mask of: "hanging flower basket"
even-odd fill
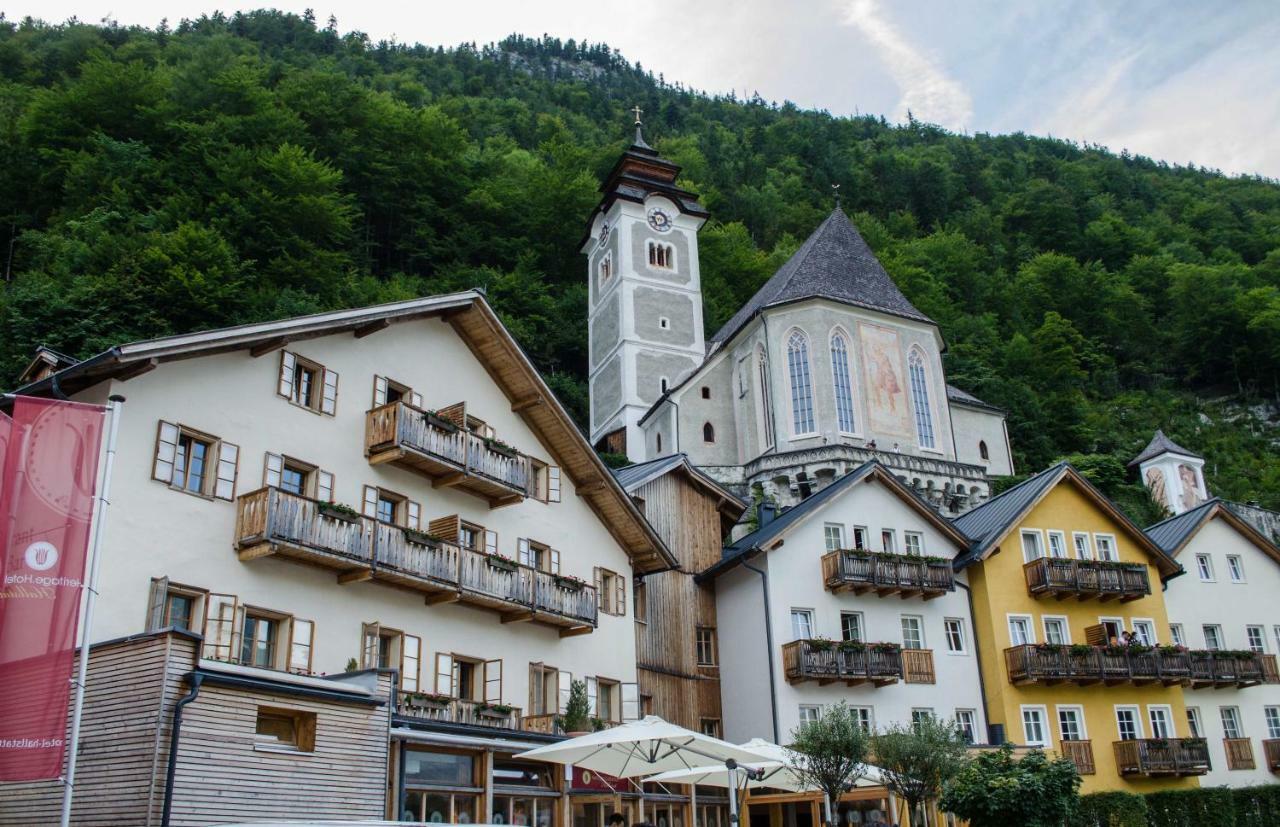
[[[335,503],[324,503],[322,502],[317,504],[317,511],[323,517],[350,524],[354,524],[359,520],[360,514],[352,508],[343,504]]]

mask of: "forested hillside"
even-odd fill
[[[707,96],[664,82],[601,45],[513,37],[495,47],[442,49],[379,43],[295,16],[264,12],[199,20],[153,30],[0,21],[0,237],[5,281],[0,366],[8,385],[38,343],[81,357],[119,341],[480,285],[580,419],[585,412],[586,296],[584,265],[577,251],[599,180],[631,136],[627,107],[644,107],[649,141],[684,167],[684,180],[714,215],[700,236],[707,326],[713,330],[743,302],[830,210],[835,182],[852,217],[913,302],[943,326],[950,381],[1008,410],[1016,460],[1026,472],[1069,454],[1143,520],[1151,511],[1122,468],[1157,426],[1208,457],[1208,484],[1222,495],[1280,508],[1280,464],[1273,426],[1255,414],[1280,398],[1280,186],[1027,135],[962,137],[916,122],[898,128],[872,117],[844,118],[784,105]]]

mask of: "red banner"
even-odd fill
[[[1,422],[0,522],[0,740],[0,781],[57,779],[62,771],[78,621],[93,508],[104,407],[21,397],[15,402],[12,420]]]

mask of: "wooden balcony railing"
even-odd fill
[[[1262,741],[1264,757],[1266,764],[1266,768],[1273,773],[1280,772],[1280,739],[1266,739]]]
[[[903,648],[901,652],[904,683],[936,684],[936,675],[932,650]]]
[[[1029,592],[1032,596],[1051,595],[1060,600],[1071,596],[1081,600],[1096,598],[1104,602],[1114,599],[1126,602],[1150,595],[1151,589],[1147,567],[1141,564],[1067,559],[1063,558],[1041,558],[1025,563],[1024,570]]]
[[[1250,738],[1223,738],[1228,770],[1251,770],[1257,768]]]
[[[1096,774],[1096,767],[1091,740],[1061,740],[1060,745],[1060,751],[1063,756],[1071,760],[1075,765],[1078,773],[1082,775],[1089,775]]]
[[[784,669],[788,682],[792,684],[815,680],[821,685],[842,681],[850,686],[870,682],[879,687],[894,683],[903,678],[903,663],[902,650],[892,645],[867,643],[860,648],[852,648],[839,642],[812,640],[798,640],[784,644],[782,648]]]
[[[1010,682],[1016,684],[1038,683],[1043,684],[1073,683],[1078,685],[1127,683],[1141,685],[1158,682],[1168,686],[1172,685],[1245,687],[1264,682],[1267,673],[1274,670],[1275,655],[1256,655],[1253,659],[1222,655],[1208,650],[1170,651],[1155,647],[1026,644],[1005,649],[1006,666]]]
[[[520,708],[455,698],[446,698],[420,693],[401,693],[398,712],[402,715],[425,720],[492,728],[516,730],[521,729],[522,714]]]
[[[523,716],[522,727],[524,731],[548,734],[563,734],[558,722],[559,715],[552,713]]]
[[[1203,775],[1210,769],[1209,750],[1203,738],[1170,738],[1166,739],[1140,739],[1113,742],[1117,766],[1120,775],[1143,775],[1150,776],[1169,775],[1184,776]]]
[[[954,571],[949,561],[859,550],[840,550],[827,553],[821,560],[825,587],[833,592],[850,591],[859,594],[874,592],[880,596],[897,594],[903,597],[921,596],[928,600],[954,590]]]
[[[423,533],[336,510],[328,505],[275,488],[264,488],[239,497],[235,545],[241,560],[247,561],[272,554],[339,571],[339,582],[383,581],[426,594],[428,603],[462,602],[489,607],[501,613],[505,622],[524,620],[560,627],[562,636],[590,632],[599,624],[595,586],[533,569],[510,560],[430,538]]]
[[[535,479],[529,457],[506,449],[449,421],[398,400],[370,410],[366,416],[365,452],[371,464],[387,463],[426,475],[439,487],[455,487],[487,500],[492,507],[517,502],[534,494]]]

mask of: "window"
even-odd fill
[[[167,627],[173,627],[186,630],[191,630],[195,607],[196,597],[191,594],[171,593],[167,595],[162,626]]]
[[[1138,643],[1148,646],[1152,646],[1157,643],[1154,624],[1151,620],[1144,620],[1134,619],[1132,622],[1132,629],[1133,635]]]
[[[622,616],[626,615],[626,579],[619,574],[606,569],[596,567],[594,580],[597,590],[598,607],[600,611],[610,615]]]
[[[384,523],[398,525],[417,530],[421,526],[420,503],[410,501],[402,495],[387,490],[366,485],[364,489],[362,514]]]
[[[721,738],[721,726],[720,719],[712,718],[701,718],[699,722],[699,729],[702,734],[710,737],[717,738]]]
[[[709,386],[701,386],[701,399],[711,399],[711,392]]]
[[[923,554],[923,544],[922,535],[917,532],[904,532],[904,538],[905,552],[910,555],[914,555],[919,556]]]
[[[863,550],[869,548],[867,540],[868,535],[866,527],[856,525],[853,529],[854,549]],[[1277,628],[1277,634],[1280,638],[1280,625]]]
[[[861,707],[850,707],[850,711],[858,724],[865,732],[870,733],[873,727],[873,711],[871,707],[859,706]]]
[[[530,663],[529,690],[529,715],[551,715],[561,709],[561,682],[565,683],[563,693],[567,699],[568,688],[572,678],[571,674],[540,662]]]
[[[1011,646],[1017,646],[1027,644],[1034,642],[1031,632],[1031,620],[1029,616],[1011,616],[1008,618]]]
[[[703,439],[705,443],[711,444],[715,442],[715,431],[711,422],[705,422],[702,428]]]
[[[1230,579],[1234,583],[1241,583],[1245,582],[1242,561],[1239,555],[1228,555],[1227,558]]]
[[[986,442],[981,439],[978,446],[979,448],[979,453],[982,460],[989,460],[989,450]]]
[[[935,717],[933,708],[913,708],[911,712],[912,727],[918,730],[921,725],[928,722]]]
[[[375,375],[373,391],[373,407],[380,407],[384,405],[399,402],[404,402],[420,409],[423,408],[423,400],[421,394],[416,393],[408,386],[390,379],[388,377]]]
[[[881,531],[882,549],[886,552],[897,552],[896,537],[894,530],[886,529]]]
[[[1120,740],[1135,740],[1142,737],[1141,724],[1137,707],[1116,707],[1116,716],[1118,732]]]
[[[1085,727],[1082,707],[1077,706],[1058,706],[1057,711],[1060,735],[1063,741],[1079,741],[1085,739]]]
[[[1021,532],[1021,540],[1024,558],[1025,563],[1042,558],[1044,556],[1041,535],[1039,531],[1033,531],[1025,530]]]
[[[1089,534],[1082,532],[1073,532],[1073,543],[1077,558],[1083,560],[1088,560],[1092,559],[1092,552],[1089,540]]]
[[[1278,650],[1280,650],[1280,625],[1274,625],[1273,628],[1273,633]]]
[[[957,726],[961,733],[965,743],[973,745],[976,741],[976,711],[969,709],[957,709],[955,712],[955,721]]]
[[[835,551],[844,548],[844,536],[843,525],[828,523],[824,525],[824,535],[825,549],[828,551]]]
[[[1045,724],[1046,711],[1043,706],[1022,706],[1021,711],[1025,744],[1029,746],[1048,746],[1048,739]]]
[[[671,325],[670,318],[663,316],[658,318],[658,325],[660,329],[665,330],[669,330]]]
[[[921,616],[903,615],[901,619],[901,624],[903,640],[903,647],[907,649],[924,649],[923,622]]]
[[[929,402],[926,374],[923,355],[918,348],[913,348],[910,353],[908,363],[911,394],[914,409],[918,441],[922,448],[935,448],[935,440]]]
[[[234,500],[238,463],[238,446],[175,423],[160,421],[158,427],[157,442],[153,468],[153,479],[166,483],[175,489],[202,496],[209,496],[226,500]]]
[[[561,567],[561,557],[560,552],[542,543],[526,538],[517,538],[517,562],[521,564],[545,573],[559,574]]]
[[[294,618],[290,624],[290,643],[288,659],[288,671],[300,674],[310,674],[312,666],[312,654],[314,638],[314,625],[312,621]],[[402,681],[402,688],[408,691],[416,691],[416,680],[411,690],[407,678]]]
[[[965,652],[965,640],[963,620],[958,618],[946,618],[944,621],[944,627],[947,649],[951,653],[961,654]]]
[[[816,722],[820,716],[820,707],[815,705],[801,705],[799,708],[799,723],[802,725],[809,723]]]
[[[1266,652],[1264,627],[1254,625],[1246,626],[1246,636],[1249,650],[1258,653]]]
[[[605,253],[598,263],[598,268],[599,282],[602,287],[609,282],[613,275],[612,258],[611,251]]]
[[[1107,640],[1113,644],[1119,643],[1123,639],[1124,625],[1123,618],[1100,618],[1099,622],[1104,628]]]
[[[864,632],[863,617],[861,612],[841,612],[841,628],[842,640],[851,641],[860,641],[864,640]]]
[[[649,266],[661,269],[673,269],[675,265],[674,262],[674,247],[669,244],[649,240],[647,244],[648,252],[648,262]]]
[[[656,435],[655,440],[656,451],[659,456],[662,452],[662,435],[659,431]]]
[[[765,450],[773,448],[775,439],[774,432],[774,417],[771,400],[771,395],[768,377],[768,364],[763,346],[758,346],[756,353],[757,368],[760,393],[760,419],[762,431],[762,444]]]
[[[841,433],[856,433],[852,386],[848,348],[845,335],[841,332],[837,332],[830,338],[830,349],[838,426]]]
[[[660,378],[659,384],[660,386],[660,392],[665,394],[669,388],[669,379],[665,376]]]
[[[535,481],[536,497],[543,502],[550,503],[557,503],[561,501],[562,482],[561,469],[557,466],[544,464],[536,460],[531,460]]]
[[[338,374],[291,351],[282,351],[278,395],[301,407],[330,416],[336,414],[336,401],[338,389]]]
[[[1267,729],[1267,737],[1270,739],[1280,739],[1280,706],[1268,706],[1264,708],[1264,717]]]
[[[1172,715],[1170,707],[1164,706],[1148,705],[1148,717],[1151,728],[1151,738],[1164,739],[1173,737]]]
[[[606,722],[616,722],[621,721],[617,696],[620,686],[618,682],[598,677],[594,681],[596,692],[594,708],[596,717]],[[589,695],[593,683],[589,677],[588,682]]]
[[[1186,646],[1182,624],[1170,624],[1170,631],[1173,644],[1179,646]]]
[[[1095,540],[1099,560],[1106,561],[1116,561],[1119,559],[1115,547],[1115,541],[1113,536],[1097,534]]]
[[[1199,708],[1195,707],[1187,707],[1186,711],[1187,715],[1188,730],[1190,737],[1202,738],[1204,737]]]
[[[716,631],[714,627],[699,627],[696,631],[696,645],[697,665],[702,666],[712,667],[717,664],[716,653]]]
[[[643,580],[637,579],[633,584],[634,617],[637,622],[647,623],[647,588]]]
[[[813,637],[813,614],[812,610],[806,609],[793,609],[791,611],[792,637],[796,640],[806,640]]]
[[[798,436],[815,433],[815,424],[813,410],[813,397],[810,376],[807,338],[801,331],[795,330],[790,335],[787,342],[787,359],[791,394],[792,426],[793,435]]]
[[[148,631],[171,627],[196,632],[200,631],[200,610],[204,602],[206,592],[201,589],[185,587],[170,583],[167,577],[152,578],[150,585],[146,627]]]
[[[1240,716],[1238,708],[1233,706],[1222,706],[1220,710],[1223,732],[1225,738],[1234,739],[1243,737],[1240,721]]]
[[[244,665],[266,668],[274,668],[279,623],[276,618],[256,614],[251,611],[246,611],[242,626],[240,656],[239,662]]]
[[[278,454],[266,453],[264,468],[264,486],[277,487],[287,492],[325,502],[331,502],[333,498],[333,474],[319,469],[315,466],[296,459]]]
[[[1196,557],[1197,570],[1201,581],[1210,582],[1214,580],[1211,560],[1208,554],[1197,554]]]
[[[421,663],[422,645],[420,637],[406,634],[401,639],[401,689],[407,692],[418,692],[421,681]]]
[[[269,747],[300,752],[313,752],[315,747],[316,714],[312,712],[305,712],[272,707],[260,706],[257,710],[255,732],[255,739],[258,744]]]
[[[1205,624],[1202,628],[1206,648],[1213,650],[1222,649],[1222,635],[1221,626]]]
[[[1068,627],[1066,619],[1061,617],[1047,617],[1043,617],[1044,639],[1047,644],[1062,645],[1069,643],[1068,631]]]
[[[1053,558],[1062,559],[1068,557],[1066,546],[1065,535],[1062,531],[1047,531],[1049,556]]]

